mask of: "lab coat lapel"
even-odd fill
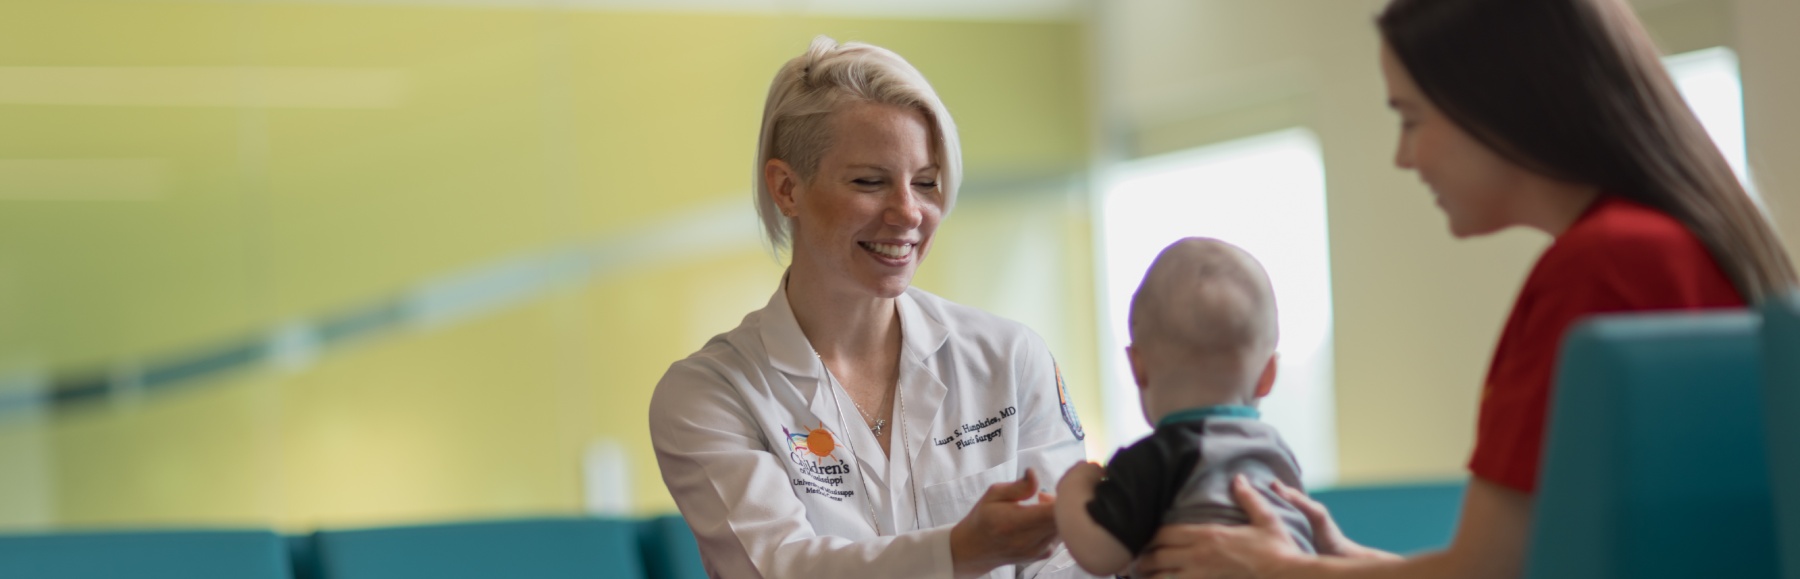
[[[897,299],[904,343],[901,359],[899,387],[904,394],[906,427],[896,434],[896,442],[903,433],[908,446],[893,445],[891,449],[909,454],[905,457],[909,464],[917,465],[918,454],[930,445],[931,428],[949,390],[928,362],[948,339],[948,329],[925,313],[910,291]],[[907,468],[905,472],[911,473],[913,468]]]
[[[828,429],[835,434],[845,429],[831,403],[833,400],[829,393],[821,392],[825,383],[821,374],[823,369],[809,341],[799,327],[785,294],[785,279],[764,309],[760,329],[763,346],[773,367],[785,375],[786,379],[805,402],[816,424],[829,425]]]
[[[887,479],[887,461],[877,441],[848,401],[841,401],[841,393],[834,392],[824,373],[825,369],[807,338],[801,330],[785,294],[785,280],[763,311],[765,315],[760,331],[766,351],[773,367],[782,372],[806,401],[814,420],[827,426],[833,434],[851,444],[844,449],[845,454],[854,454],[859,468],[870,477],[870,484],[880,485]]]

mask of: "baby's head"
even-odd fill
[[[1277,314],[1271,283],[1261,265],[1243,249],[1215,239],[1185,238],[1165,248],[1154,261],[1131,302],[1129,327],[1132,344],[1126,348],[1146,418],[1153,424],[1163,415],[1186,408],[1225,404],[1253,404],[1270,391],[1276,374]]]

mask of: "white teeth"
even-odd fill
[[[892,259],[902,259],[910,255],[914,245],[909,243],[905,244],[890,244],[867,242],[863,242],[859,244],[864,248],[877,254]]]

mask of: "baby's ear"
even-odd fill
[[[1134,381],[1138,389],[1142,390],[1148,385],[1147,374],[1144,369],[1139,353],[1132,345],[1127,345],[1125,349]]]
[[[1254,396],[1259,399],[1267,396],[1272,390],[1277,374],[1279,353],[1272,353],[1269,358],[1257,382]]]

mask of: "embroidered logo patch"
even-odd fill
[[[1078,417],[1066,391],[1064,380],[1060,372],[1060,367],[1053,362],[1053,368],[1055,368],[1055,375],[1057,392],[1062,415],[1071,432],[1077,440],[1085,440],[1085,434]]]
[[[833,451],[839,446],[833,434],[821,425],[813,427],[801,427],[799,432],[790,431],[786,426],[782,426],[782,433],[789,447],[789,457],[795,466],[796,477],[790,479],[797,496],[816,495],[836,502],[840,502],[855,495],[854,491],[842,488],[845,483],[845,476],[852,472],[851,465],[834,456]]]

